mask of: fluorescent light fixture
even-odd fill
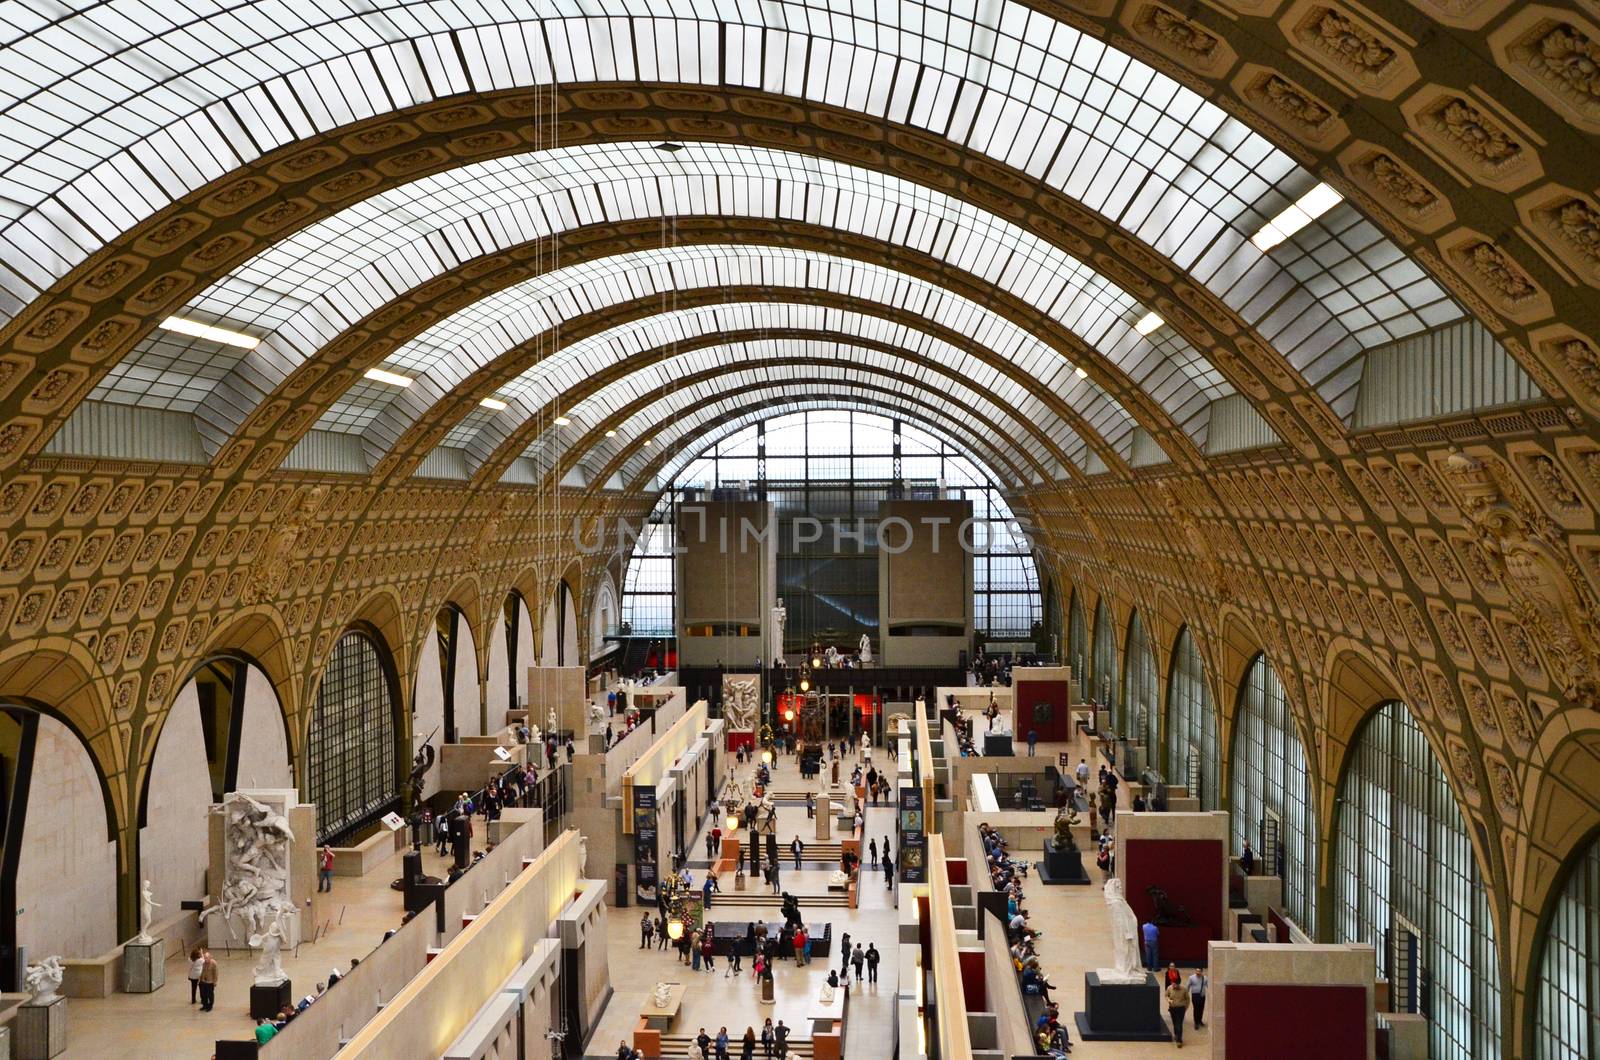
[[[489,397],[485,397],[478,403],[483,407],[495,411],[503,411],[508,407],[508,403],[500,399]]]
[[[260,342],[259,338],[243,333],[174,316],[169,316],[160,324],[163,329],[179,333],[249,350],[256,348]]]
[[[375,367],[368,369],[365,373],[365,378],[375,381],[404,388],[410,386],[414,380],[410,377],[387,371],[380,368]]]
[[[605,431],[604,436],[608,438],[612,438],[616,436],[616,431],[613,429],[609,429]]]
[[[558,426],[566,426],[570,424],[571,420],[565,416],[556,416],[553,422]]]
[[[1134,324],[1137,333],[1142,336],[1148,336],[1161,327],[1165,323],[1162,317],[1153,311],[1147,313]]]
[[[1259,250],[1266,251],[1279,244],[1330,210],[1343,200],[1341,194],[1326,183],[1319,183],[1267,223],[1252,238],[1252,242]]]
[[[1077,367],[1075,370],[1076,377],[1081,380],[1087,378],[1088,373],[1083,367]]]

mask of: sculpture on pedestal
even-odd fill
[[[130,941],[134,944],[147,945],[155,941],[150,932],[154,914],[154,910],[160,908],[160,904],[154,901],[151,881],[145,879],[141,894],[141,901],[140,932]]]
[[[1139,943],[1139,927],[1136,915],[1126,901],[1123,882],[1120,878],[1112,877],[1106,881],[1104,889],[1105,901],[1110,910],[1113,951],[1113,967],[1096,969],[1101,983],[1120,983],[1145,982],[1146,973],[1142,965]]]
[[[57,992],[64,978],[64,969],[61,956],[50,956],[39,962],[28,964],[24,982],[31,995],[27,1004],[38,1006],[47,1005],[55,1001],[58,996]]]
[[[430,742],[425,742],[415,753],[409,778],[410,805],[414,807],[421,806],[426,774],[435,762],[435,749]]]
[[[1156,907],[1153,922],[1159,926],[1192,926],[1195,922],[1187,912],[1186,908],[1174,902],[1163,888],[1155,885],[1146,887],[1146,892]]]
[[[604,723],[606,715],[605,708],[598,703],[591,701],[588,710],[588,716],[591,726],[597,726]]]
[[[659,980],[652,993],[651,999],[654,1007],[660,1009],[666,1008],[670,999],[670,984]]]
[[[261,950],[261,955],[254,968],[254,981],[258,984],[277,984],[288,978],[282,965],[282,946],[286,938],[283,922],[285,911],[281,908],[275,908],[271,913],[270,923],[264,932],[250,935],[247,940],[250,946]]]
[[[579,866],[578,866],[580,878],[584,878],[586,874],[587,848],[587,837],[580,832],[579,841]]]
[[[781,598],[771,612],[772,626],[772,636],[771,653],[774,667],[784,667],[785,663],[783,647],[787,614],[785,606]]]
[[[1056,851],[1072,851],[1077,849],[1071,830],[1079,821],[1079,816],[1075,807],[1069,797],[1068,802],[1057,814],[1054,821],[1054,835],[1050,842]]]
[[[557,733],[559,723],[556,709],[553,706],[549,708],[547,715],[547,730],[551,733]]]
[[[281,964],[281,945],[288,938],[283,920],[296,912],[290,893],[290,851],[294,836],[286,817],[246,793],[231,792],[222,810],[227,816],[225,842],[225,881],[217,901],[200,912],[201,922],[220,912],[232,936],[236,916],[250,945],[262,949],[262,956],[256,967],[256,982],[277,982],[285,978]]]
[[[859,658],[862,663],[868,663],[872,662],[872,654],[871,643],[868,635],[863,633],[860,639],[859,646]]]

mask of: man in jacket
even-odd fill
[[[204,950],[202,955],[203,965],[201,970],[199,990],[200,992],[201,1010],[209,1012],[213,1009],[215,1000],[215,991],[219,976],[218,966],[209,950]]]

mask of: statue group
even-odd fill
[[[229,794],[222,811],[226,816],[224,882],[216,902],[201,911],[202,922],[214,915],[222,915],[231,935],[239,925],[248,945],[262,952],[254,970],[256,983],[277,983],[286,978],[282,965],[282,946],[290,938],[286,923],[296,912],[290,893],[290,854],[295,837],[284,813],[241,791]]]

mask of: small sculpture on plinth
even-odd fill
[[[549,708],[547,715],[547,730],[552,734],[558,732],[558,717],[556,709],[553,706]]]
[[[145,879],[141,894],[141,901],[140,932],[131,940],[131,944],[142,945],[148,945],[156,941],[150,933],[154,915],[154,910],[160,908],[160,904],[154,901],[151,880]]]
[[[606,718],[605,708],[597,702],[591,701],[589,705],[588,713],[588,717],[591,727],[602,725]]]
[[[859,658],[862,663],[872,663],[872,651],[870,639],[868,635],[863,633],[860,639],[859,646]]]
[[[824,982],[819,999],[823,1005],[830,1005],[834,1002],[835,994],[835,987],[828,983]]]
[[[59,997],[58,992],[64,978],[64,969],[61,956],[50,956],[40,962],[28,964],[25,976],[25,984],[31,995],[27,1004],[33,1006],[44,1006],[55,1002]]]
[[[786,924],[792,928],[802,923],[798,898],[785,890],[782,895],[781,908]]]
[[[1112,967],[1096,969],[1101,983],[1120,983],[1145,982],[1147,973],[1142,965],[1139,942],[1139,927],[1136,915],[1126,901],[1123,882],[1119,877],[1112,877],[1106,881],[1104,889],[1105,901],[1110,910],[1114,961]]]
[[[1068,803],[1057,813],[1054,822],[1054,835],[1050,842],[1054,850],[1062,852],[1078,850],[1071,829],[1079,823],[1079,816],[1069,797]]]
[[[658,1009],[665,1009],[670,1002],[670,985],[663,981],[658,981],[652,993],[651,998],[653,1006]]]
[[[247,940],[250,947],[261,949],[261,955],[254,968],[254,982],[259,985],[274,985],[285,981],[288,977],[282,965],[282,944],[286,939],[282,911],[277,910],[265,932],[250,935]]]
[[[586,878],[587,844],[587,837],[580,832],[579,839],[579,874],[580,878]]]

